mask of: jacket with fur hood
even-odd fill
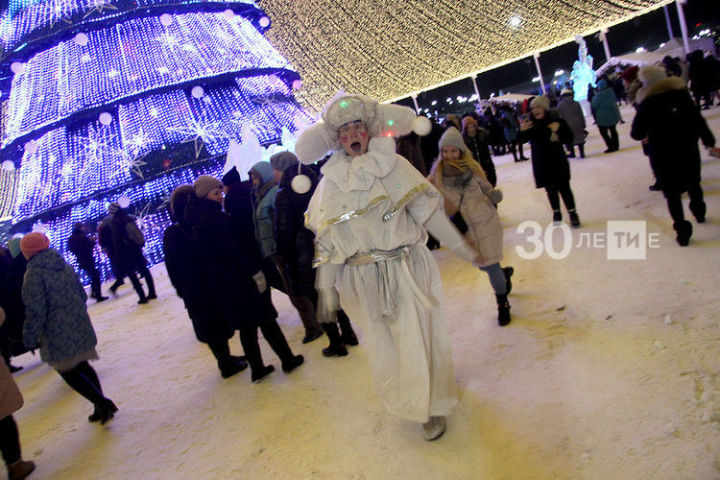
[[[697,139],[702,139],[703,145],[714,146],[716,140],[692,99],[682,79],[677,77],[669,77],[660,80],[638,91],[638,106],[631,130],[631,137],[636,140],[647,139],[653,150],[656,164],[655,173],[664,191],[685,191],[689,186],[700,183],[701,162]]]
[[[261,179],[262,183],[254,188],[255,197],[254,198],[254,215],[256,239],[261,253],[262,258],[266,258],[276,253],[276,248],[274,228],[274,224],[275,210],[274,205],[275,199],[278,189],[278,185],[274,178],[272,166],[268,162],[262,161],[255,164],[250,171]]]

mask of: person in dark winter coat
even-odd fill
[[[501,121],[505,138],[508,143],[515,162],[518,162],[528,160],[524,155],[523,150],[523,143],[518,141],[518,125],[514,108],[508,104],[501,105]]]
[[[112,239],[112,253],[121,278],[127,276],[130,280],[139,298],[138,304],[146,304],[150,300],[157,298],[153,278],[147,266],[147,261],[143,254],[142,249],[144,245],[144,236],[135,223],[135,217],[129,214],[116,203],[111,203],[109,209],[112,219],[110,224]],[[148,291],[147,297],[137,277],[136,273],[140,274],[147,283]]]
[[[531,147],[531,156],[536,188],[545,188],[553,213],[553,222],[562,222],[559,197],[561,195],[569,215],[572,227],[580,227],[580,221],[575,206],[574,196],[570,186],[570,168],[563,145],[571,141],[572,133],[566,122],[554,111],[550,110],[549,99],[545,96],[537,96],[531,103],[531,119],[521,119],[520,130],[520,136],[523,141],[530,141]]]
[[[424,159],[420,141],[421,137],[414,132],[408,133],[410,134],[400,136],[397,140],[396,145],[396,153],[407,159],[423,176],[427,175],[426,159]]]
[[[24,236],[21,242],[22,253],[28,261],[22,292],[27,314],[23,330],[23,336],[26,346],[32,349],[39,348],[41,359],[55,368],[68,385],[94,404],[95,410],[88,420],[104,424],[112,418],[117,411],[115,404],[103,395],[102,387],[95,371],[87,361],[99,358],[95,349],[98,340],[87,312],[86,302],[87,296],[74,271],[57,251],[49,248],[49,240],[43,233],[33,232]]]
[[[275,227],[278,262],[285,273],[288,294],[301,315],[306,329],[305,343],[319,337],[314,332],[321,331],[316,315],[318,295],[315,289],[315,270],[313,266],[315,251],[315,234],[305,227],[305,213],[318,181],[317,175],[307,166],[302,166],[299,174],[297,157],[293,154],[285,151],[286,155],[270,157],[276,177],[280,177],[278,192],[275,199]],[[334,323],[323,324],[322,328],[326,331],[331,344],[323,350],[323,355],[329,357],[347,355],[346,345],[357,345],[358,341],[345,311],[339,310],[337,314],[337,321],[341,329]],[[310,182],[310,190],[304,193],[294,192],[291,183],[298,174],[306,175]]]
[[[185,208],[195,195],[192,185],[181,185],[172,192],[169,205],[171,216],[175,223],[164,230],[163,248],[168,276],[178,295],[183,301],[193,326],[196,337],[199,341],[207,344],[215,357],[222,377],[228,378],[242,371],[248,366],[242,357],[231,356],[228,341],[233,336],[233,329],[223,321],[222,314],[208,289],[207,279],[197,275],[202,268],[199,262],[198,247],[192,235],[192,229],[185,219]]]
[[[558,114],[568,125],[572,133],[572,140],[567,146],[569,153],[568,158],[575,158],[574,144],[578,146],[579,154],[580,158],[585,158],[584,146],[585,142],[585,129],[586,127],[585,116],[581,106],[573,97],[574,92],[568,88],[561,93],[560,101],[556,108]]]
[[[222,211],[223,183],[209,176],[200,176],[193,185],[196,197],[191,199],[185,210],[185,218],[192,231],[197,250],[199,270],[197,275],[206,280],[208,290],[224,321],[233,330],[238,330],[246,358],[250,365],[252,382],[259,382],[275,370],[273,366],[264,364],[258,342],[258,327],[262,330],[264,337],[281,360],[284,372],[290,372],[303,363],[303,356],[293,354],[276,320],[277,312],[273,306],[264,276],[260,268],[261,264],[254,241],[248,242],[248,236],[241,233],[237,224],[230,215]]]
[[[692,224],[685,219],[681,198],[682,193],[687,191],[690,198],[689,207],[699,224],[705,222],[706,210],[701,183],[701,161],[698,145],[699,138],[706,147],[714,147],[715,138],[693,101],[682,79],[675,77],[666,78],[664,70],[658,67],[644,67],[638,74],[644,86],[637,94],[638,108],[632,125],[631,136],[637,140],[646,140],[652,148],[658,181],[666,198],[669,211],[674,223],[673,226],[677,234],[676,240],[680,246],[687,246],[692,234]]]
[[[618,106],[614,91],[606,79],[601,79],[597,85],[597,90],[592,100],[591,104],[600,134],[605,142],[607,147],[604,153],[611,153],[619,150],[619,141],[616,126],[621,120]]]
[[[479,128],[476,120],[469,116],[462,119],[462,137],[465,144],[468,148],[473,158],[478,162],[486,176],[487,179],[494,188],[497,184],[497,176],[495,166],[492,160],[489,149],[488,141],[489,131]]]
[[[11,372],[19,371],[23,367],[13,366],[10,362],[11,357],[21,355],[29,350],[24,344],[22,336],[23,325],[25,320],[25,306],[22,299],[22,287],[27,265],[27,261],[20,251],[21,237],[12,237],[7,244],[11,259],[8,272],[0,294],[2,298],[1,304],[5,310],[7,319],[0,329],[0,338],[2,342],[0,346],[4,360]]]
[[[712,98],[711,93],[715,84],[714,76],[717,73],[713,71],[712,63],[707,61],[704,57],[702,50],[698,50],[688,53],[690,89],[698,109],[706,109],[712,107]]]
[[[95,238],[87,235],[85,227],[83,223],[78,222],[74,225],[72,233],[67,242],[68,249],[75,255],[79,265],[88,275],[91,281],[91,297],[100,302],[109,298],[102,295],[100,277],[95,262],[93,252],[95,244]]]
[[[112,274],[115,280],[109,288],[113,296],[117,296],[117,289],[122,285],[124,285],[124,277],[116,261],[117,256],[114,253],[113,248],[112,227],[111,229],[112,216],[107,214],[97,226],[98,243],[106,256],[109,258]]]
[[[33,461],[26,461],[22,459],[18,428],[12,414],[23,406],[23,397],[8,368],[0,363],[0,449],[7,468],[9,480],[20,480],[26,478],[35,468]],[[0,328],[6,319],[4,310],[0,306]]]

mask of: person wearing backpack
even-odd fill
[[[108,209],[112,219],[110,224],[112,239],[112,254],[121,276],[127,276],[130,280],[139,297],[138,304],[146,304],[149,300],[157,298],[153,278],[147,266],[147,261],[142,251],[145,241],[142,233],[135,222],[135,217],[127,213],[116,201],[109,205]],[[137,277],[137,272],[146,280],[148,291],[147,297]]]

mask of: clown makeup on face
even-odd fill
[[[342,125],[338,130],[338,139],[341,145],[349,156],[354,157],[365,154],[367,151],[369,140],[369,135],[367,125],[360,120]]]

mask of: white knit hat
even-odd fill
[[[644,87],[648,87],[654,84],[663,79],[667,78],[667,74],[665,69],[657,66],[650,65],[642,68],[638,71],[638,77],[642,83]]]
[[[440,139],[438,144],[440,149],[444,147],[453,147],[457,148],[462,152],[467,151],[468,149],[459,131],[454,127],[449,127],[443,134]]]
[[[539,107],[544,109],[546,111],[550,109],[550,102],[549,98],[545,95],[541,95],[534,98],[531,103],[531,108]]]

